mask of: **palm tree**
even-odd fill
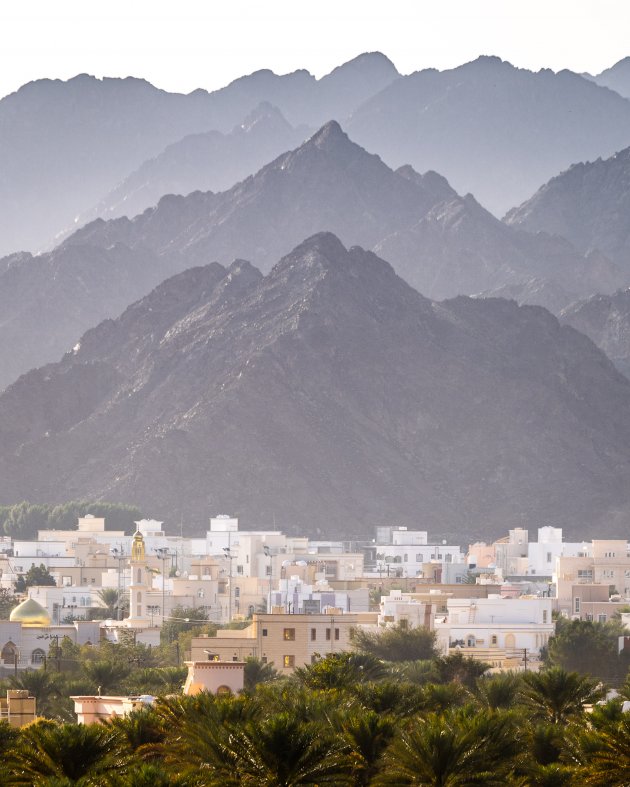
[[[581,785],[597,787],[627,787],[630,783],[630,713],[624,713],[619,721],[612,721],[607,725],[601,725],[599,729],[589,735],[584,735],[579,738],[582,747],[581,766],[578,770],[579,781]]]
[[[311,689],[316,689],[346,688],[352,685],[366,681],[373,681],[381,679],[387,674],[387,670],[382,661],[368,653],[342,652],[328,655],[312,664],[297,668],[294,672],[294,678],[302,685]]]
[[[245,662],[244,673],[244,689],[251,692],[258,684],[273,681],[278,679],[279,675],[272,662],[267,663],[255,657],[248,657]]]
[[[123,600],[122,595],[116,588],[103,588],[97,592],[97,596],[107,611],[107,617],[114,618],[118,617],[118,611],[119,603]]]
[[[128,759],[121,744],[119,733],[99,724],[87,725],[44,723],[36,722],[23,728],[18,744],[8,759],[9,785],[28,785],[71,784],[76,783],[96,785],[102,784],[108,773],[124,771],[128,763]]]
[[[572,672],[568,672],[559,666],[538,673],[530,672],[524,674],[520,695],[523,703],[536,718],[555,724],[564,722],[582,713],[585,705],[595,702],[605,694],[605,690],[599,685],[597,680]]]
[[[386,752],[381,770],[373,781],[373,785],[421,785],[425,787],[470,787],[481,784],[502,787],[508,782],[514,767],[519,744],[514,731],[512,718],[509,714],[489,711],[477,712],[473,715],[459,711],[440,715],[432,713],[420,719],[407,731],[403,731]]]
[[[149,760],[158,758],[162,751],[161,744],[166,740],[166,731],[163,724],[163,720],[151,707],[135,710],[123,717],[115,717],[106,721],[105,724],[120,735],[120,739],[125,742],[129,750],[136,759]]]
[[[380,715],[372,711],[354,711],[350,712],[343,716],[336,727],[341,738],[344,754],[349,764],[352,781],[358,787],[369,785],[378,771],[382,757],[395,734],[396,727],[392,718]]]
[[[302,723],[287,713],[272,716],[259,722],[251,722],[241,731],[231,736],[231,746],[235,759],[241,785],[249,787],[295,787],[299,785],[350,784],[348,765],[334,741],[318,723]]]
[[[489,676],[483,676],[477,680],[475,693],[478,700],[485,707],[497,709],[499,708],[506,709],[513,707],[517,702],[521,685],[521,677],[518,673],[510,672]]]
[[[93,686],[93,691],[99,690],[103,694],[113,690],[118,690],[130,671],[128,666],[123,663],[104,660],[86,660],[82,666],[83,671],[86,678]]]

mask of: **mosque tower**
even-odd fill
[[[129,615],[125,622],[130,628],[141,628],[149,626],[149,620],[147,612],[147,593],[149,589],[147,582],[147,564],[143,534],[137,530],[133,537],[130,562],[131,574],[131,581],[129,585],[129,594],[130,602]]]

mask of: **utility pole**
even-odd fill
[[[273,577],[273,556],[270,549],[268,545],[264,545],[263,548],[264,553],[269,559],[269,589],[268,596],[267,613],[270,614],[272,605],[271,604],[272,589]]]
[[[527,671],[527,660],[528,662],[527,653],[527,648],[523,648],[523,655],[524,667],[524,671]]]
[[[229,561],[229,585],[228,590],[229,590],[228,613],[228,623],[231,623],[232,619],[232,562],[233,556],[231,552],[231,547],[230,546],[222,548],[226,557]]]

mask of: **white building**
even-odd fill
[[[505,655],[527,654],[528,659],[535,661],[556,629],[552,618],[553,598],[504,598],[499,595],[476,599],[447,599],[447,617],[435,619],[435,627],[442,652],[447,653],[453,649],[460,649],[466,655],[485,658],[494,651],[502,651]]]

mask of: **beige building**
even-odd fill
[[[6,693],[6,698],[0,698],[0,722],[7,721],[11,727],[21,727],[35,720],[36,718],[36,698],[31,696],[27,690],[8,690]]]
[[[290,674],[297,667],[312,663],[320,656],[352,649],[352,631],[359,626],[376,626],[378,613],[342,613],[338,610],[322,614],[255,614],[251,625],[243,630],[219,630],[216,637],[193,637],[191,644],[191,660],[242,661],[251,656],[259,658],[264,662],[273,664],[281,674]]]
[[[605,591],[592,591],[597,597],[598,602],[606,601],[611,596],[619,595],[619,601],[630,601],[630,552],[627,540],[593,540],[591,544],[585,545],[585,551],[574,557],[559,556],[556,560],[556,565],[553,579],[556,585],[557,604],[559,612],[568,617],[576,617],[587,619],[586,614],[593,614],[594,610],[582,606],[583,600],[587,605],[592,601],[584,594],[575,592],[574,588],[579,585],[598,585],[604,587]],[[597,599],[593,596],[592,603]],[[608,597],[603,597],[602,592]]]

